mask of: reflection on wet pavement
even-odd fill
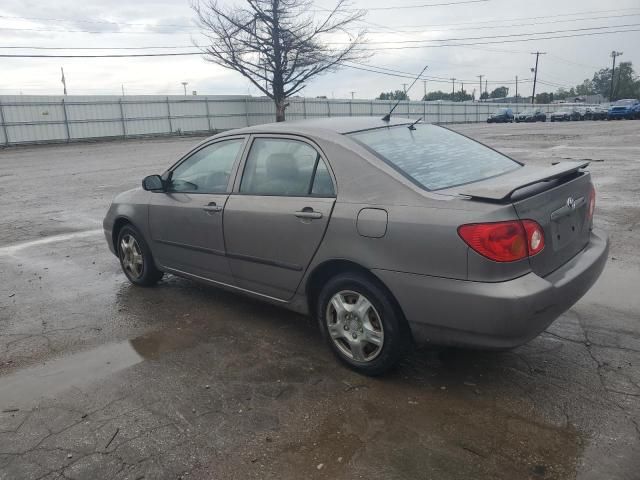
[[[44,363],[43,365],[20,370],[14,374],[3,377],[0,392],[0,409],[10,409],[18,404],[23,408],[30,408],[44,397],[51,397],[71,388],[80,388],[89,383],[98,381],[111,374],[140,362],[142,358],[128,342],[109,344]]]

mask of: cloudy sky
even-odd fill
[[[368,9],[366,19],[356,27],[368,30],[367,36],[373,55],[367,62],[371,68],[417,73],[428,63],[427,90],[452,91],[450,78],[456,77],[456,90],[464,80],[467,92],[479,88],[477,75],[483,74],[489,82],[489,90],[503,84],[514,94],[516,74],[520,78],[519,91],[523,96],[532,93],[531,70],[536,58],[529,53],[537,50],[548,53],[540,58],[538,91],[554,91],[559,86],[571,86],[593,76],[594,70],[610,66],[612,49],[625,53],[618,61],[632,61],[640,72],[640,3],[636,0],[461,0],[353,0],[353,7]],[[3,0],[0,4],[0,54],[46,54],[127,53],[133,50],[40,50],[8,47],[122,48],[141,47],[185,47],[147,51],[193,51],[192,41],[201,41],[188,0]],[[206,62],[199,56],[103,59],[1,58],[0,94],[61,94],[60,67],[64,67],[70,94],[120,94],[122,84],[127,94],[182,94],[182,81],[189,82],[187,90],[205,94],[260,94],[239,74]],[[383,91],[402,88],[403,78],[346,68],[315,79],[302,93],[307,96],[350,97],[353,90],[356,98],[373,98]],[[318,18],[322,17],[322,9],[334,4],[329,0],[315,0]],[[415,88],[414,98],[420,96],[424,87],[421,81]],[[242,0],[219,0],[231,6]]]

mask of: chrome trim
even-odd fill
[[[291,302],[281,299],[240,287],[211,279],[209,278],[186,272],[177,269],[164,266],[160,266],[161,269],[170,273],[173,273],[179,276],[197,279],[220,286],[264,298],[280,303],[287,304]]]

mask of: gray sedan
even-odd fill
[[[331,118],[257,126],[225,132],[202,141],[162,174],[144,178],[142,187],[117,195],[106,216],[103,227],[110,250],[118,256],[125,275],[134,285],[151,286],[168,273],[228,289],[316,317],[329,346],[339,359],[361,373],[376,375],[396,364],[413,342],[501,349],[512,348],[531,340],[578,300],[593,285],[605,265],[608,249],[607,235],[593,228],[595,191],[585,162],[566,162],[547,167],[524,166],[501,153],[445,128],[397,118],[387,122],[376,118]]]

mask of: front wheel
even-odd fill
[[[136,228],[131,225],[125,225],[119,233],[117,246],[118,255],[122,269],[127,277],[133,284],[141,286],[151,286],[156,284],[162,277],[164,273],[157,269],[153,260],[150,250],[143,237]]]
[[[360,373],[373,376],[383,374],[396,365],[407,351],[410,344],[410,333],[406,322],[383,287],[366,276],[358,273],[344,273],[330,279],[320,293],[317,304],[317,315],[323,335],[334,353],[341,361]]]

